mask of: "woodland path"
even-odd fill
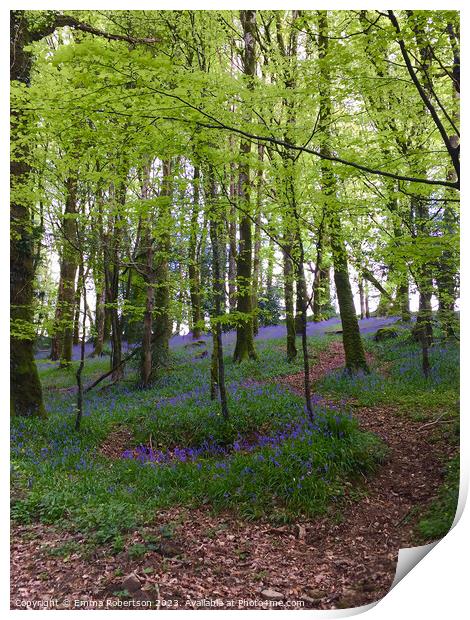
[[[380,599],[388,592],[394,578],[399,548],[416,545],[413,535],[414,511],[424,506],[435,496],[444,474],[442,463],[450,450],[446,442],[435,437],[433,427],[425,427],[389,406],[355,408],[354,413],[362,428],[378,434],[388,445],[390,452],[387,460],[374,475],[363,481],[362,489],[353,486],[334,515],[280,527],[261,522],[244,522],[229,514],[214,515],[207,506],[191,510],[177,506],[158,513],[154,525],[155,530],[169,522],[176,524],[173,536],[177,549],[166,553],[151,551],[138,560],[131,560],[126,550],[114,556],[104,547],[86,558],[72,554],[67,558],[54,557],[49,551],[69,540],[84,544],[83,538],[70,536],[45,525],[12,526],[11,595],[12,606],[18,608],[17,600],[59,599],[59,606],[70,607],[74,599],[85,601],[120,600],[112,594],[123,589],[123,576],[135,572],[143,585],[133,596],[137,603],[162,598],[181,608],[196,607],[196,599],[262,600],[261,591],[270,589],[282,594],[285,606],[294,600],[302,600],[304,608],[328,609],[363,605]],[[332,342],[328,349],[319,354],[311,373],[312,387],[321,376],[344,363],[343,351],[340,342]],[[278,379],[296,391],[301,391],[302,373]],[[127,546],[143,541],[136,531],[127,542]],[[235,602],[234,607],[251,608]]]

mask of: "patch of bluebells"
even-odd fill
[[[83,445],[82,438],[74,432],[69,422],[56,420],[51,422],[47,436],[41,436],[39,428],[32,428],[32,422],[21,420],[16,421],[12,426],[10,439],[11,443],[11,452],[12,458],[20,459],[27,462],[39,471],[46,470],[62,469],[78,471],[92,470],[94,466],[94,461],[89,447]]]
[[[149,464],[165,465],[175,462],[194,462],[201,458],[227,457],[234,453],[251,453],[263,448],[277,449],[288,440],[302,439],[312,439],[319,435],[330,439],[336,437],[340,439],[344,438],[351,422],[352,416],[350,412],[344,413],[334,406],[325,407],[317,404],[313,421],[306,415],[295,421],[287,423],[278,432],[268,433],[256,433],[250,438],[239,435],[233,443],[226,445],[222,444],[211,437],[198,446],[186,447],[176,447],[171,450],[155,450],[151,447],[142,444],[131,450],[123,451],[122,458],[134,460],[142,464]],[[215,468],[227,468],[222,460],[215,464]],[[276,466],[281,465],[272,456],[270,461]],[[257,459],[264,460],[264,456],[260,454]]]
[[[340,369],[333,371],[320,381],[320,389],[358,398],[364,402],[376,402],[383,398],[393,398],[394,394],[399,395],[413,391],[427,392],[431,389],[436,390],[458,385],[459,371],[459,354],[458,347],[447,343],[435,343],[430,349],[430,369],[428,377],[424,376],[422,369],[422,355],[420,346],[400,341],[392,344],[384,351],[384,358],[390,362],[384,375],[374,370],[368,374],[360,371],[351,376]]]

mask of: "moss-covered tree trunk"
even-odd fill
[[[101,356],[103,351],[104,337],[104,331],[105,313],[104,309],[105,297],[105,292],[103,287],[99,288],[97,286],[96,291],[95,320],[96,332],[94,342],[93,357]],[[95,286],[96,288],[96,281]]]
[[[10,255],[10,297],[11,309],[10,388],[11,410],[12,415],[45,417],[46,413],[43,403],[41,386],[34,357],[33,290],[34,273],[32,219],[29,187],[31,169],[27,160],[28,146],[17,139],[25,133],[28,120],[21,105],[15,106],[12,101],[11,128],[11,162],[10,166],[11,182],[10,223],[11,228]],[[19,81],[29,87],[31,61],[30,52],[24,49],[31,41],[28,25],[24,11],[15,10],[10,13],[10,32],[11,50],[10,79]]]
[[[250,170],[248,159],[251,149],[251,143],[243,139],[240,144],[240,154],[238,196],[242,214],[239,227],[239,246],[237,260],[237,310],[239,314],[237,322],[237,335],[234,356],[234,361],[239,363],[247,359],[256,359],[256,354],[254,346],[253,321],[252,294],[252,229],[250,216],[244,214],[250,211]],[[248,10],[242,10],[239,15],[242,24],[244,41],[243,54],[243,73],[247,77],[249,87],[252,87],[256,69],[255,45],[256,39],[256,11]]]
[[[348,271],[347,251],[342,230],[336,195],[336,182],[328,162],[322,159],[321,168],[322,186],[325,202],[324,208],[326,213],[333,259],[334,278],[343,331],[343,343],[345,354],[345,366],[350,373],[359,370],[368,371],[365,353],[360,333]],[[322,152],[328,155],[332,109],[330,90],[330,77],[328,49],[329,35],[327,11],[318,11],[318,23],[319,35],[318,39],[319,57],[321,61],[320,72],[320,105],[319,126],[322,134],[321,147]]]
[[[404,275],[404,279],[398,288],[397,294],[399,301],[400,305],[401,321],[407,322],[411,320],[410,302],[409,293],[409,287],[408,278]]]
[[[368,368],[358,323],[350,281],[348,270],[347,253],[342,236],[339,218],[333,216],[330,220],[330,225],[331,245],[333,254],[334,274],[334,278],[342,325],[343,336],[343,343],[345,354],[345,363],[346,369],[350,372],[354,372],[361,369],[367,372]]]
[[[284,237],[283,268],[284,290],[284,299],[286,319],[286,352],[288,361],[292,361],[297,357],[296,340],[296,332],[294,308],[294,271],[292,257],[293,246],[291,236],[288,232]]]
[[[54,331],[51,346],[51,360],[60,360],[60,365],[65,367],[71,363],[73,342],[75,295],[75,282],[78,264],[77,253],[76,217],[77,211],[77,183],[75,177],[69,177],[65,185],[66,193],[65,206],[61,229],[62,237],[61,241],[60,274],[54,324]]]

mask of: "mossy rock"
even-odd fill
[[[374,340],[377,342],[380,342],[398,337],[399,335],[398,331],[392,327],[384,327],[378,329],[374,336]]]

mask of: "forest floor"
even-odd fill
[[[28,601],[56,600],[52,605],[64,608],[94,607],[167,608],[300,608],[327,609],[353,607],[379,600],[388,592],[394,577],[399,549],[426,542],[416,527],[439,495],[447,470],[446,464],[458,453],[455,404],[448,406],[448,390],[440,390],[442,377],[417,396],[397,387],[400,372],[411,373],[395,367],[397,359],[404,351],[387,343],[378,348],[368,341],[368,361],[373,367],[372,374],[351,382],[337,370],[344,365],[342,344],[334,339],[323,344],[316,354],[310,375],[316,406],[350,405],[361,430],[376,434],[387,445],[387,455],[372,475],[361,475],[346,483],[339,498],[322,516],[298,517],[285,523],[275,523],[267,517],[249,521],[230,509],[214,511],[210,503],[198,505],[177,504],[156,510],[152,520],[128,533],[120,550],[108,544],[88,545],[87,534],[64,530],[60,523],[14,523],[12,527],[11,608],[20,608]],[[265,383],[283,386],[302,395],[303,376],[302,372],[266,377]],[[121,425],[100,446],[111,459],[114,445],[119,445],[118,453],[129,441],[129,431]],[[435,393],[429,398],[425,390]]]

